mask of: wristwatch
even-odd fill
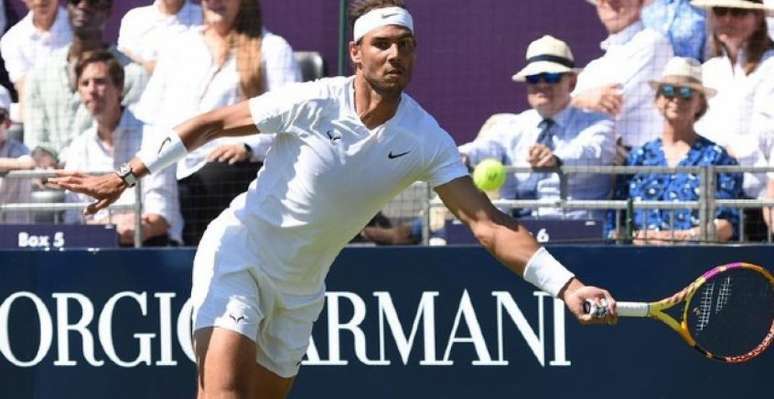
[[[118,168],[115,172],[124,182],[128,187],[134,187],[138,181],[137,176],[133,172],[129,164],[125,163]]]

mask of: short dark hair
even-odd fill
[[[363,15],[374,9],[393,7],[398,7],[407,9],[403,0],[357,0],[350,5],[349,12],[349,26],[351,31],[354,30],[354,24],[357,19]]]
[[[124,70],[113,54],[106,50],[97,50],[84,53],[79,59],[75,67],[76,81],[77,83],[80,79],[83,72],[87,66],[93,63],[103,63],[107,65],[109,77],[114,85],[119,88],[123,89],[124,85]]]

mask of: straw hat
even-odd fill
[[[703,93],[707,97],[711,97],[716,94],[716,90],[704,86],[702,82],[702,66],[697,60],[690,58],[678,57],[674,57],[666,64],[660,80],[653,80],[648,82],[656,91],[661,84],[672,84],[678,86],[683,86],[690,87]]]
[[[574,61],[573,55],[568,45],[563,41],[549,35],[546,35],[532,42],[528,47],[526,54],[526,58],[527,66],[511,77],[514,82],[524,82],[527,76],[543,73],[558,73],[577,72]]]
[[[762,0],[692,0],[691,5],[698,7],[709,8],[716,7],[737,8],[757,10],[761,10],[765,11],[770,15],[774,15],[774,6],[766,5],[762,4]]]

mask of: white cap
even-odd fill
[[[527,65],[520,71],[516,74],[512,76],[512,80],[519,82],[524,82],[527,76],[543,73],[557,73],[578,72],[575,67],[574,58],[569,46],[563,41],[549,35],[545,35],[539,39],[532,42],[529,46],[526,53],[526,59]]]

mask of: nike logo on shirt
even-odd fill
[[[407,151],[402,153],[394,154],[393,154],[391,150],[389,154],[388,153],[388,158],[391,159],[395,159],[406,155],[410,153],[412,151]]]

